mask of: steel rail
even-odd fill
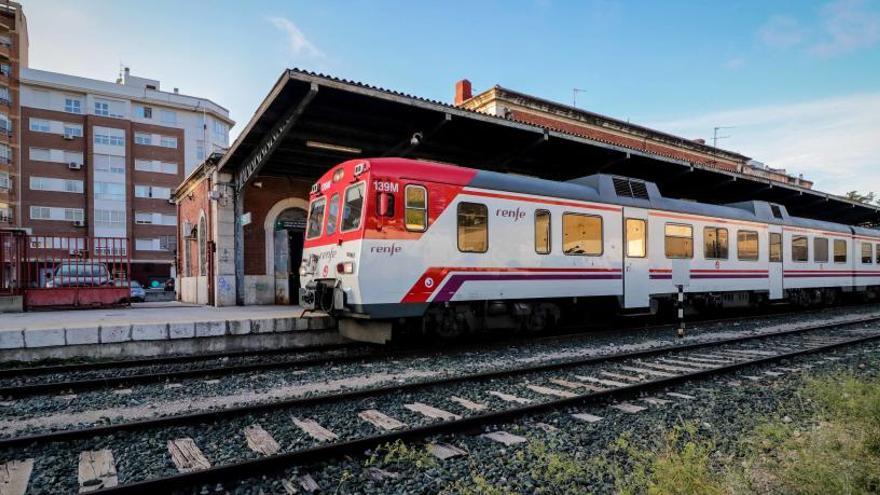
[[[568,360],[563,360],[523,367],[507,368],[478,373],[451,376],[435,379],[352,390],[336,394],[328,394],[294,398],[242,406],[133,421],[115,424],[69,429],[0,439],[0,450],[40,443],[67,441],[110,435],[125,431],[134,431],[182,425],[191,425],[248,415],[286,409],[301,408],[364,398],[418,390],[473,381],[487,380],[574,367],[645,357],[672,352],[677,352],[744,342],[880,321],[880,316],[837,322],[815,324],[782,331],[686,344],[680,344],[633,351]]]
[[[300,354],[314,352],[324,352],[357,347],[360,343],[341,343],[339,344],[324,344],[315,346],[257,350],[223,351],[192,355],[178,355],[106,361],[86,362],[56,365],[0,368],[0,379],[65,373],[83,371],[168,364],[175,364],[183,362],[208,361],[216,359],[286,354]],[[366,348],[373,347],[363,342],[362,347]]]
[[[410,348],[396,349],[385,349],[363,344],[365,351],[347,356],[335,356],[229,365],[163,372],[156,372],[53,382],[31,383],[0,387],[0,397],[17,398],[57,392],[77,393],[92,390],[186,379],[210,377],[265,370],[281,369],[291,366],[299,368],[335,363],[339,364],[374,358],[403,358],[415,356],[432,357],[436,352]],[[94,371],[104,369],[127,368],[160,364],[180,364],[188,362],[198,362],[222,358],[262,355],[301,354],[358,348],[358,344],[329,344],[299,349],[277,349],[262,351],[241,351],[234,353],[213,353],[209,355],[160,357],[137,360],[121,360],[101,363],[64,365],[0,370],[0,378],[70,373],[78,371]],[[604,330],[586,334],[583,327],[574,332],[540,337],[524,337],[491,342],[488,349],[482,346],[482,351],[525,343],[529,344],[568,341],[613,335],[622,331],[642,331],[663,329],[675,325],[665,323],[653,325]],[[697,322],[706,325],[721,323],[733,320],[754,319],[785,315],[778,313],[774,314],[704,320]],[[466,342],[460,345],[443,347],[443,352],[471,350],[474,342]]]
[[[303,449],[290,452],[213,467],[207,469],[136,482],[92,492],[98,494],[128,495],[165,493],[198,485],[252,477],[256,474],[270,472],[296,465],[313,465],[319,462],[348,455],[359,456],[366,450],[375,448],[388,442],[420,440],[432,436],[470,431],[486,425],[503,423],[526,416],[566,407],[620,397],[628,397],[644,391],[667,387],[685,382],[728,373],[749,367],[790,359],[801,356],[819,353],[851,345],[880,340],[880,333],[814,347],[810,347],[778,355],[763,357],[670,377],[661,378],[617,388],[584,394],[569,398],[558,399],[465,417],[461,419],[440,422],[409,429]]]

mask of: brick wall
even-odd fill
[[[198,227],[202,213],[204,213],[207,223],[206,241],[212,241],[210,222],[210,203],[209,194],[212,188],[211,177],[205,177],[199,181],[187,194],[183,196],[177,205],[178,227],[179,231],[177,260],[180,277],[199,275],[198,269],[199,257],[197,240],[188,238],[190,232],[183,232],[183,226],[187,222],[193,227]],[[185,243],[189,243],[189,252],[185,248]],[[184,257],[188,253],[189,257],[186,261]]]
[[[278,202],[287,198],[298,197],[308,201],[310,182],[289,178],[277,178],[261,177],[254,181],[262,184],[261,188],[256,187],[253,183],[249,184],[245,192],[245,200],[244,211],[251,213],[251,224],[244,227],[244,256],[245,262],[244,271],[245,275],[266,275],[265,244],[265,235],[264,224],[268,211]]]

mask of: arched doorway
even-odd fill
[[[290,207],[279,213],[274,222],[274,260],[275,286],[275,304],[297,304],[300,285],[299,270],[302,258],[307,213],[305,209],[297,207]]]

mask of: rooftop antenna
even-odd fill
[[[585,89],[577,88],[573,88],[572,91],[572,105],[573,107],[577,107],[576,100],[577,94],[580,93],[585,93],[588,91]]]
[[[713,147],[715,148],[719,147],[717,145],[718,140],[730,138],[730,135],[720,136],[718,134],[719,130],[726,129],[732,129],[737,126],[717,126],[713,128]]]

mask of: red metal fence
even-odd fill
[[[19,232],[0,232],[0,270],[3,276],[0,280],[0,294],[24,296],[25,308],[52,307],[89,307],[122,304],[126,304],[130,296],[130,246],[127,238],[39,235],[29,235]]]

